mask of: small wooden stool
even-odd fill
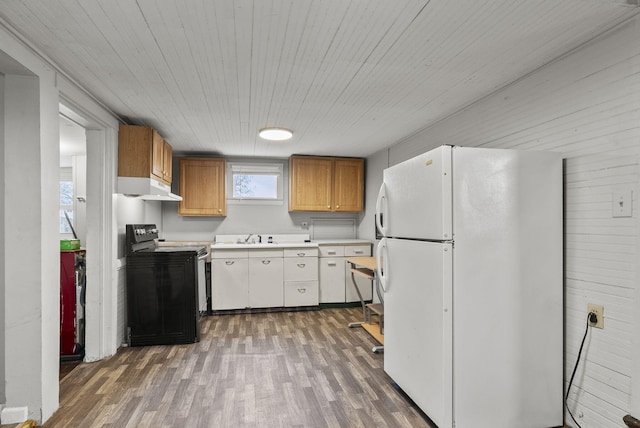
[[[371,318],[372,314],[378,316],[378,322],[380,329],[380,334],[384,334],[384,309],[382,304],[378,303],[371,303],[365,305],[365,323],[372,324]]]

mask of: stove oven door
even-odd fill
[[[191,343],[199,341],[199,328],[200,314],[198,300],[198,254],[194,251],[182,252],[153,252],[132,254],[127,257],[127,294],[128,336],[130,346]]]

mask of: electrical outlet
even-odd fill
[[[597,318],[596,322],[589,321],[589,326],[602,329],[604,328],[604,309],[602,305],[588,304],[587,313],[595,313]]]

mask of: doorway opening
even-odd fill
[[[60,204],[58,225],[60,238],[60,380],[85,358],[86,319],[86,236],[87,230],[86,207],[87,140],[86,129],[61,113],[59,117],[60,143]]]

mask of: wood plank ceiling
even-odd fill
[[[568,52],[638,12],[638,6],[622,0],[252,0],[53,0],[3,0],[0,4],[0,22],[11,29],[126,122],[154,126],[180,152],[218,153],[227,156],[286,157],[292,153],[352,156],[367,156],[420,130]],[[267,125],[292,128],[295,137],[288,143],[270,143],[257,138],[257,131]]]

